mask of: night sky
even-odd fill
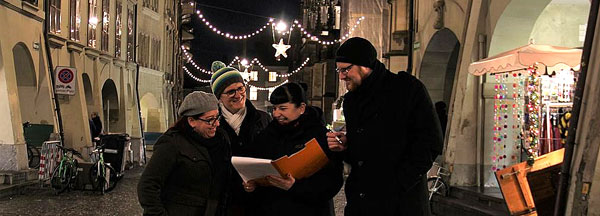
[[[301,20],[300,13],[300,0],[262,0],[258,1],[226,0],[211,1],[205,0],[197,0],[197,8],[203,13],[205,18],[214,26],[222,31],[238,35],[247,34],[255,31],[268,22],[268,17],[272,17],[276,19],[283,19],[289,24],[294,19]],[[194,60],[200,67],[208,70],[213,61],[219,60],[229,64],[235,56],[245,57],[250,60],[257,58],[265,65],[288,65],[288,60],[284,58],[278,63],[274,58],[275,50],[271,45],[274,43],[271,28],[268,28],[256,36],[246,40],[231,40],[215,33],[202,23],[198,16],[194,14],[192,22],[194,26],[194,39],[191,46],[191,51],[194,55]],[[185,87],[191,88],[203,85],[189,78],[186,78]],[[210,79],[209,75],[197,72],[191,65],[187,67],[198,77],[202,79]],[[246,56],[244,56],[244,41],[246,42]],[[228,10],[238,11],[243,13],[233,12]]]

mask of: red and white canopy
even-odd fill
[[[553,66],[557,64],[562,63],[572,67],[579,65],[581,60],[582,50],[578,49],[569,48],[544,45],[529,44],[512,50],[501,53],[495,56],[484,59],[470,64],[468,71],[474,75],[479,76],[489,73],[497,73],[517,70],[529,67],[537,63],[547,66]]]

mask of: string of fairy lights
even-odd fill
[[[365,18],[364,16],[359,17],[353,26],[349,30],[346,34],[343,35],[340,39],[330,40],[324,40],[314,35],[310,34],[307,30],[303,28],[299,21],[295,20],[288,30],[287,25],[282,21],[276,22],[274,18],[269,18],[268,22],[254,31],[250,33],[236,35],[222,30],[213,25],[200,10],[197,10],[196,13],[198,17],[204,24],[207,27],[213,32],[218,35],[220,35],[228,39],[237,40],[242,40],[246,39],[251,38],[259,34],[269,27],[270,27],[283,35],[290,34],[294,29],[298,29],[304,37],[317,42],[324,45],[331,45],[336,43],[340,43],[349,37],[352,33],[361,23]]]
[[[242,34],[233,34],[223,30],[212,24],[200,10],[195,10],[198,17],[204,24],[208,28],[214,33],[231,40],[243,40],[254,37],[264,31],[268,28],[271,27],[274,39],[276,31],[283,36],[290,34],[296,29],[300,31],[302,37],[309,39],[323,45],[331,45],[342,42],[350,36],[365,18],[360,16],[346,34],[342,35],[341,39],[329,40],[324,40],[315,35],[311,35],[297,20],[294,20],[291,26],[287,29],[287,24],[281,20],[277,23],[274,18],[270,18],[264,25],[251,32]],[[264,72],[271,72],[256,58],[249,62],[245,59],[240,59],[237,55],[228,66],[231,66],[237,63],[241,63],[240,68],[245,67],[246,69],[255,65],[258,65]],[[185,58],[196,70],[209,75],[213,75],[212,71],[201,68],[193,59],[183,45],[181,48]],[[296,73],[300,72],[310,60],[310,58],[306,58],[300,66],[289,73],[282,74],[276,73],[276,76],[282,78],[286,78],[291,76]],[[202,83],[210,83],[210,80],[201,79],[195,76],[187,67],[183,66],[183,68],[190,77],[195,80]],[[284,82],[272,87],[259,87],[248,84],[250,86],[259,90],[271,90],[288,82],[286,79]]]
[[[199,67],[192,59],[188,52],[183,47],[182,49],[183,53],[188,62],[193,66],[199,71],[212,76],[213,72]],[[277,77],[286,78],[292,75],[301,71],[306,65],[310,60],[310,58],[306,58],[304,62],[297,68],[290,73],[282,74],[277,73]],[[266,72],[270,72],[270,70],[263,65],[256,57],[252,61],[242,66],[246,67],[250,67],[255,64],[259,66],[262,70]],[[184,71],[193,79],[199,82],[204,83],[210,83],[210,80],[205,80],[197,77],[185,66],[183,66]],[[278,85],[271,87],[263,88],[265,87],[259,87],[249,84],[250,86],[258,89],[259,90],[268,90],[273,89],[282,85],[288,80]],[[245,61],[238,56],[236,56],[228,66],[232,66],[236,63],[243,61]]]

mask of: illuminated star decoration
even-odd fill
[[[287,58],[286,50],[292,47],[290,46],[292,45],[285,45],[282,38],[279,42],[278,44],[272,44],[272,45],[276,50],[275,57],[277,57],[281,55],[286,58]]]

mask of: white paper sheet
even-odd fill
[[[240,175],[242,179],[246,182],[250,180],[264,177],[268,175],[273,175],[277,176],[281,174],[274,168],[269,159],[265,159],[246,157],[242,157],[232,156],[232,163],[235,168]]]

